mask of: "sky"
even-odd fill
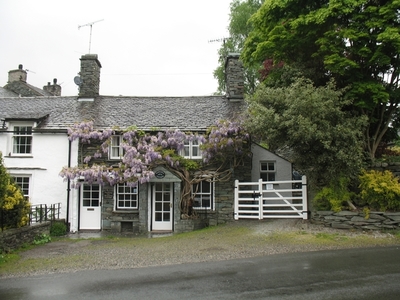
[[[51,0],[0,0],[0,86],[7,85],[8,71],[16,69],[20,63],[27,72],[27,83],[41,88],[55,78],[61,86],[63,96],[78,95],[78,89],[73,80],[80,70],[80,56],[87,54],[97,54],[101,65],[100,94],[115,96],[195,96],[212,95],[217,89],[218,85],[212,74],[218,65],[218,51],[222,42],[209,42],[228,36],[229,13],[231,0]]]

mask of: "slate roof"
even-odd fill
[[[19,96],[17,94],[2,87],[0,87],[0,97],[15,97]]]
[[[186,131],[203,131],[220,119],[228,119],[241,112],[244,108],[243,101],[235,102],[230,101],[224,96],[169,97],[132,97],[110,96],[99,96],[92,102],[80,102],[76,96],[66,97],[62,96],[58,97],[52,96],[50,97],[0,97],[0,120],[37,119],[43,119],[36,129],[49,130],[64,130],[77,122],[93,120],[96,129],[110,128],[117,126],[123,129],[133,125],[144,130],[149,130],[156,128],[161,130],[170,129],[178,129]]]
[[[7,90],[14,94],[15,95],[10,95],[7,97],[19,96],[19,94],[22,94],[22,97],[29,96],[35,97],[36,96],[52,96],[52,94],[47,91],[44,90],[34,86],[26,82],[22,81],[12,81],[14,82],[7,83],[2,89]]]

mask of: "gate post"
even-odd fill
[[[303,219],[308,219],[308,203],[307,186],[307,179],[305,175],[303,175],[302,178],[302,190],[303,204],[303,208],[302,212],[303,216]]]
[[[234,219],[237,220],[239,219],[239,207],[238,209],[239,203],[239,181],[237,180],[235,180],[234,193]]]
[[[261,179],[259,179],[258,184],[258,190],[259,198],[258,196],[259,206],[259,220],[263,219],[263,192],[262,184],[263,180]]]

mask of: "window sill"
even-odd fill
[[[16,155],[8,156],[3,156],[6,158],[33,158],[33,156],[31,155],[27,156],[23,155],[19,155],[15,154]]]
[[[137,213],[140,211],[137,209],[131,209],[121,210],[123,209],[115,210],[114,208],[113,213],[119,214],[120,212],[121,214],[126,213]]]

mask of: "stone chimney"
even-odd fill
[[[81,82],[79,86],[79,98],[94,98],[99,96],[100,78],[100,73],[101,65],[98,59],[97,54],[87,54],[80,58],[81,62],[80,79]]]
[[[239,59],[240,54],[236,53],[229,53],[226,59],[225,64],[225,75],[226,93],[226,97],[231,100],[235,100],[239,101],[244,99],[244,71],[242,63]]]
[[[27,80],[27,73],[24,69],[23,71],[23,66],[21,63],[18,67],[18,69],[9,71],[8,79],[8,83],[10,83],[16,81],[21,81],[26,82]]]
[[[61,86],[57,84],[57,80],[55,77],[53,80],[53,84],[50,84],[50,82],[48,82],[47,86],[43,86],[43,90],[49,93],[54,96],[61,96]]]

